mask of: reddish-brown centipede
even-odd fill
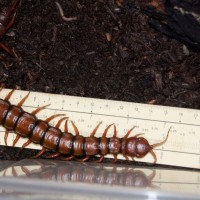
[[[97,162],[102,162],[105,155],[110,154],[114,155],[114,162],[116,162],[118,154],[122,154],[128,161],[130,156],[131,159],[137,158],[141,158],[150,153],[154,159],[154,163],[158,160],[153,150],[156,147],[164,144],[167,140],[170,130],[170,128],[168,132],[166,138],[162,141],[158,143],[151,145],[149,143],[146,139],[140,136],[142,134],[138,134],[132,137],[128,137],[133,129],[133,128],[128,131],[125,136],[121,138],[117,137],[116,127],[114,124],[110,124],[105,130],[102,135],[102,137],[95,137],[95,134],[101,123],[98,124],[92,132],[89,137],[85,137],[80,135],[78,129],[75,124],[71,122],[75,132],[75,135],[72,135],[68,130],[68,121],[65,117],[59,120],[55,127],[51,126],[49,122],[60,114],[54,115],[44,120],[37,119],[35,115],[47,106],[40,107],[35,110],[31,113],[25,112],[21,107],[25,101],[28,97],[29,93],[16,105],[12,105],[9,100],[14,91],[14,90],[8,93],[4,100],[0,98],[0,124],[6,129],[4,139],[7,146],[7,138],[10,131],[14,131],[17,135],[13,143],[13,147],[16,144],[20,137],[25,137],[29,140],[23,144],[22,147],[23,148],[27,146],[31,143],[39,144],[44,148],[33,158],[36,158],[44,154],[48,150],[55,152],[45,158],[56,158],[58,157],[63,160],[68,160],[75,159],[83,162],[89,160],[92,156],[101,155]],[[114,132],[113,137],[106,137],[108,131],[111,126],[114,126]],[[65,120],[65,128],[63,132],[58,128],[63,120]]]

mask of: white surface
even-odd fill
[[[173,200],[178,199],[183,200],[188,199],[193,200],[200,199],[200,176],[198,171],[173,169],[153,168],[146,168],[123,165],[103,164],[71,162],[44,160],[40,159],[36,160],[27,160],[29,159],[14,163],[5,161],[0,162],[1,168],[4,164],[6,166],[0,170],[0,199],[49,199],[87,199],[93,199],[97,200],[104,199],[115,200],[113,199],[162,200],[168,199]]]

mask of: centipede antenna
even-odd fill
[[[162,141],[158,143],[151,145],[152,148],[154,148],[162,145],[165,144],[166,140],[167,141],[170,131],[172,127],[170,127],[167,134],[166,138]]]

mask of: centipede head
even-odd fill
[[[138,158],[142,158],[143,157],[149,153],[153,156],[154,160],[154,163],[156,163],[157,159],[156,155],[153,150],[156,147],[163,145],[167,141],[171,127],[170,127],[167,134],[166,138],[162,141],[158,143],[151,145],[149,143],[146,139],[142,137],[137,137],[142,134],[139,134],[133,137],[127,138],[125,142],[125,155],[134,158],[134,157]]]
[[[131,137],[127,139],[126,144],[127,144],[126,147],[126,155],[132,157],[142,158],[143,157],[152,150],[152,147],[151,146],[145,138],[141,137]]]

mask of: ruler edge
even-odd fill
[[[145,106],[150,107],[151,106],[159,108],[167,108],[171,109],[175,108],[179,110],[196,111],[200,112],[200,110],[191,108],[185,108],[173,106],[161,105],[157,105],[145,103],[139,103],[135,102],[127,101],[118,100],[106,99],[91,97],[86,97],[70,95],[61,94],[57,94],[45,92],[32,91],[24,90],[15,89],[15,91],[22,92],[28,92],[26,93],[30,92],[30,94],[44,94],[52,96],[67,97],[65,98],[70,97],[78,99],[86,99],[91,100],[106,101],[120,103],[120,102],[122,103],[136,105]],[[7,88],[3,88],[3,90],[6,90],[8,92],[12,90],[12,89]]]

